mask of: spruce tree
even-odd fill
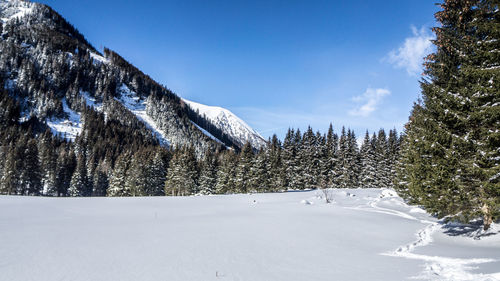
[[[378,133],[375,145],[376,163],[376,183],[377,187],[384,188],[388,188],[392,186],[393,179],[391,174],[390,163],[390,156],[388,142],[385,131],[384,129],[380,129]]]
[[[269,147],[266,153],[268,163],[267,167],[269,171],[267,173],[269,177],[268,186],[271,191],[276,191],[283,190],[286,186],[285,180],[286,178],[284,174],[283,163],[283,151],[281,143],[276,135],[274,135],[269,143]]]
[[[236,189],[240,192],[245,193],[249,191],[250,184],[249,179],[250,181],[250,170],[252,166],[254,155],[251,145],[247,142],[242,149],[236,169],[235,180]]]
[[[40,195],[42,192],[41,176],[42,176],[38,154],[38,149],[37,144],[35,139],[30,139],[26,145],[26,149],[24,155],[23,163],[22,182],[24,186],[25,194],[30,195]]]
[[[262,149],[253,159],[250,169],[250,174],[249,183],[248,187],[250,192],[264,192],[269,190],[270,180],[271,175],[269,173],[269,164],[270,166],[269,159],[269,149]]]
[[[200,191],[201,194],[214,194],[216,190],[217,174],[217,157],[215,153],[208,151],[205,155],[201,165],[200,177],[199,181]]]
[[[79,156],[78,154],[76,169],[71,178],[69,189],[69,196],[91,196],[91,188],[89,191],[89,185],[87,173],[86,160],[86,156],[84,152],[80,152]]]
[[[115,164],[110,180],[109,187],[107,191],[107,196],[126,196],[126,193],[124,192],[127,176],[128,170],[130,166],[130,157],[131,157],[129,153],[122,153],[118,158]]]
[[[375,144],[370,137],[370,136],[367,130],[360,150],[360,159],[361,171],[360,175],[359,180],[360,181],[359,186],[363,188],[372,188],[376,187],[376,177],[377,179],[376,163]]]
[[[340,173],[339,169],[338,146],[338,136],[334,133],[332,124],[330,124],[327,134],[326,139],[326,157],[325,168],[327,171],[327,178],[326,182],[332,187],[339,187],[339,177]]]
[[[432,29],[436,34],[436,52],[428,56],[425,65],[424,77],[421,83],[423,101],[415,105],[409,122],[406,127],[402,150],[401,164],[398,170],[397,189],[412,202],[423,205],[428,211],[439,216],[468,221],[479,216],[483,217],[484,228],[488,229],[492,221],[500,216],[499,207],[500,203],[499,154],[499,138],[500,116],[499,112],[500,92],[498,80],[500,75],[499,63],[499,28],[498,1],[478,0],[469,1],[457,0],[446,0],[441,6],[442,10],[435,14],[441,25]]]

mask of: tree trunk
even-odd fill
[[[484,231],[487,231],[490,227],[493,221],[491,213],[489,209],[489,207],[486,203],[482,206],[481,210],[483,213],[483,227]]]

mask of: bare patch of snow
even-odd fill
[[[47,124],[51,130],[53,134],[61,137],[71,141],[74,141],[77,136],[81,133],[82,129],[82,125],[80,113],[72,110],[68,105],[66,99],[62,99],[63,109],[67,116],[67,118],[51,118],[47,120]]]
[[[90,55],[94,62],[94,63],[103,64],[108,64],[109,62],[109,60],[102,56],[93,52],[90,52]]]
[[[145,124],[148,129],[152,132],[162,145],[168,146],[171,144],[166,137],[166,133],[158,127],[156,123],[146,112],[147,100],[143,99],[137,95],[134,91],[130,90],[125,84],[122,84],[119,89],[121,95],[120,99],[115,99],[120,102],[134,114],[139,120]]]

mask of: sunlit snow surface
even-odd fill
[[[496,224],[489,233],[473,233],[478,239],[469,238],[470,232],[460,234],[461,227],[444,226],[416,207],[408,206],[390,190],[370,189],[334,190],[334,204],[325,204],[316,191],[267,194],[183,197],[127,198],[61,198],[0,196],[0,276],[1,280],[191,280],[413,280],[500,280],[500,227]]]
[[[47,126],[51,129],[52,133],[68,140],[74,141],[77,135],[81,134],[82,128],[81,115],[77,112],[72,110],[68,105],[65,98],[62,101],[63,109],[66,114],[66,118],[51,118],[47,120]]]

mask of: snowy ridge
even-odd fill
[[[122,84],[119,90],[121,97],[118,99],[114,98],[120,102],[136,116],[140,121],[144,123],[149,130],[153,133],[155,137],[159,140],[160,144],[168,146],[171,143],[166,139],[166,134],[163,130],[159,129],[155,121],[151,117],[147,115],[146,111],[147,101],[142,99],[133,91],[129,89],[126,85]]]
[[[14,19],[22,17],[32,12],[35,4],[27,1],[19,0],[0,0],[0,12],[1,16],[0,20],[4,23]]]
[[[253,147],[258,149],[266,147],[266,142],[262,136],[242,120],[230,111],[224,108],[215,106],[209,106],[184,99],[182,100],[194,110],[198,111],[200,115],[204,116],[216,126],[216,127],[235,140],[241,145],[243,145],[248,141]]]

